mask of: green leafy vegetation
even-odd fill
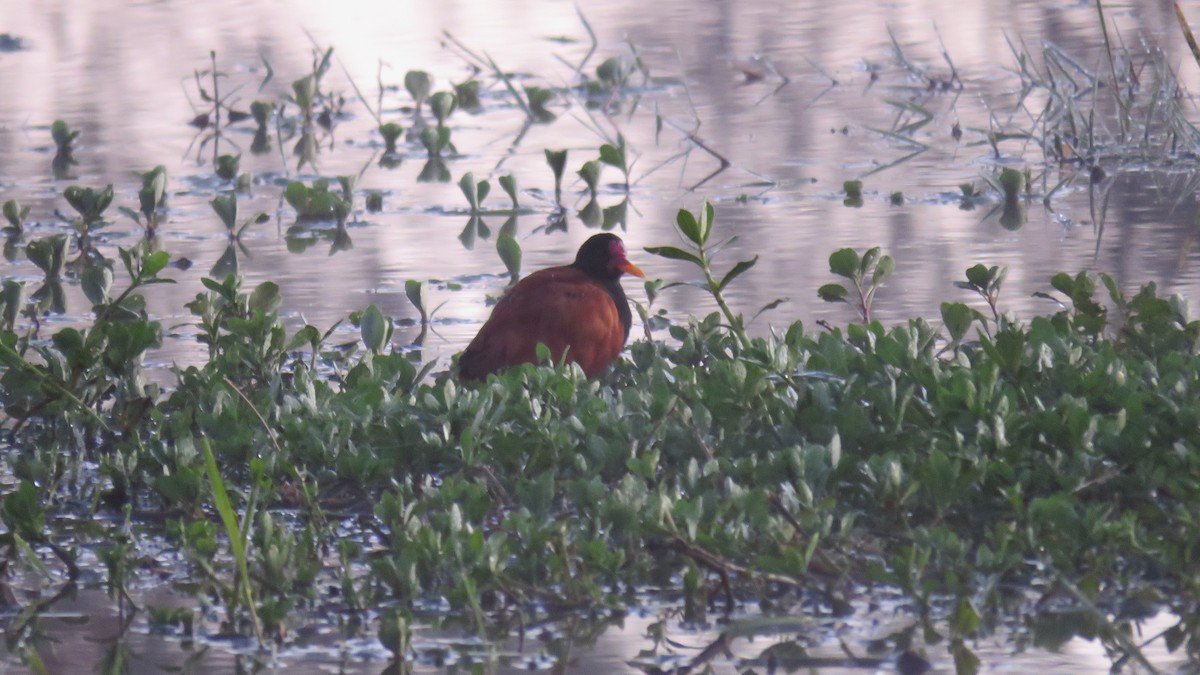
[[[1178,622],[1163,638],[1195,655],[1200,649],[1190,564],[1200,529],[1194,517],[1200,438],[1200,322],[1190,320],[1178,298],[1159,298],[1152,285],[1127,298],[1108,277],[1058,275],[1051,282],[1065,309],[1027,322],[998,312],[1003,270],[976,266],[960,284],[988,301],[992,317],[954,303],[942,328],[917,320],[889,328],[872,321],[813,333],[797,322],[766,337],[751,337],[721,294],[754,260],[714,274],[709,242],[716,213],[706,204],[698,216],[681,210],[677,224],[688,249],[659,246],[653,253],[694,263],[721,312],[671,325],[671,342],[641,342],[601,381],[587,381],[575,367],[521,366],[469,388],[389,347],[392,322],[374,306],[351,318],[362,328],[358,353],[330,350],[312,325],[289,334],[277,313],[280,292],[269,281],[246,293],[235,277],[209,280],[189,308],[210,356],[204,365],[180,369],[168,394],[141,379],[137,362],[163,331],[140,310],[140,290],[161,280],[165,252],[122,251],[129,287],[113,300],[103,293],[93,326],[61,329],[47,343],[4,330],[0,384],[20,487],[2,500],[7,564],[43,565],[32,549],[54,541],[45,512],[87,513],[147,499],[167,517],[164,531],[190,562],[189,583],[224,597],[229,630],[261,636],[278,628],[290,609],[312,600],[321,547],[336,545],[341,555],[336,575],[356,605],[441,598],[485,635],[501,615],[541,605],[602,607],[619,612],[640,587],[675,588],[692,620],[757,602],[768,615],[798,603],[814,613],[826,602],[848,613],[857,590],[877,583],[900,590],[925,628],[924,650],[943,641],[968,661],[970,640],[1020,621],[1038,621],[1048,604],[1082,606],[1112,653],[1138,659],[1138,648],[1125,636],[1133,622],[1154,608],[1174,613]],[[830,270],[854,281],[880,283],[887,255],[835,251]],[[358,503],[367,528],[334,529],[318,496],[334,488]],[[199,509],[219,514],[223,537],[207,521],[182,518]],[[99,465],[104,481],[77,482],[84,463]],[[110,568],[128,576],[120,549],[110,549]],[[380,629],[388,644],[404,631],[392,619]],[[300,505],[288,519],[270,514],[288,502]],[[902,651],[913,638],[898,634],[885,638]],[[424,286],[406,289],[425,312]]]

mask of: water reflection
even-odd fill
[[[710,672],[719,675],[756,671],[803,671],[833,675],[871,671],[953,673],[956,666],[943,651],[924,648],[922,634],[943,629],[914,620],[906,609],[888,602],[858,607],[853,618],[845,621],[804,606],[791,613],[762,616],[752,613],[732,620],[688,621],[653,600],[626,613],[590,612],[515,617],[487,641],[469,636],[470,630],[462,618],[419,618],[418,631],[404,661],[397,664],[375,635],[374,622],[354,618],[336,626],[302,623],[303,611],[292,621],[294,630],[274,652],[259,651],[251,640],[231,639],[216,632],[215,616],[193,615],[190,598],[161,590],[136,595],[137,604],[120,605],[101,589],[80,588],[69,582],[40,614],[27,615],[30,622],[19,627],[10,620],[5,652],[8,664],[41,662],[45,672],[156,673],[166,669],[190,672],[337,672],[349,674],[436,673],[477,668],[496,675],[527,672],[615,673]],[[1086,611],[1064,609],[1030,617],[1026,624],[1015,623],[965,644],[984,673],[1041,670],[1052,672],[1101,672],[1110,669],[1110,660],[1096,636],[1101,627]],[[1150,615],[1140,627],[1142,635],[1153,635],[1175,624],[1174,616]],[[1144,654],[1163,669],[1175,662],[1156,641]],[[166,616],[171,607],[183,609],[187,622],[162,622],[151,615]]]
[[[549,232],[574,224],[628,229],[632,247],[666,243],[675,209],[706,198],[747,201],[720,205],[719,219],[740,237],[738,256],[765,256],[730,294],[750,311],[782,294],[791,300],[773,316],[847,321],[842,310],[816,301],[815,288],[828,280],[823,258],[836,247],[882,245],[899,260],[897,277],[878,303],[883,320],[935,314],[938,303],[955,293],[948,283],[974,262],[1010,265],[1007,307],[1027,314],[1043,308],[1030,294],[1046,288],[1050,272],[1088,267],[1113,271],[1126,286],[1157,279],[1167,290],[1193,291],[1197,281],[1177,243],[1138,237],[1136,250],[1127,245],[1130,230],[1156,231],[1190,223],[1190,208],[1152,208],[1145,198],[1154,191],[1123,190],[1111,196],[1107,234],[1097,251],[1086,192],[1066,193],[1052,210],[1026,207],[1024,227],[1013,212],[1001,221],[942,207],[940,195],[979,178],[993,154],[977,142],[997,110],[1009,110],[1016,83],[1001,70],[1014,64],[1012,41],[1037,46],[1040,35],[1052,35],[1058,48],[1084,64],[1094,63],[1099,43],[1090,7],[1027,2],[1000,13],[994,7],[915,3],[880,8],[878,25],[849,24],[817,2],[779,9],[744,3],[658,3],[631,16],[621,3],[589,9],[588,20],[606,41],[600,53],[633,56],[619,41],[625,35],[652,77],[642,101],[627,102],[614,121],[636,155],[632,203],[616,189],[571,205],[570,218],[547,223]],[[0,102],[9,178],[43,175],[30,148],[51,118],[76,119],[86,153],[74,158],[78,181],[101,183],[167,161],[172,177],[198,171],[179,126],[200,108],[190,74],[210,68],[210,49],[243,110],[250,105],[268,62],[277,75],[261,95],[290,90],[291,78],[312,68],[313,44],[334,46],[337,64],[326,77],[349,95],[351,79],[376,104],[369,86],[381,74],[398,89],[402,71],[416,67],[455,83],[484,48],[509,71],[554,80],[553,55],[575,64],[585,51],[585,34],[573,9],[529,2],[500,12],[460,2],[408,13],[391,4],[356,3],[333,12],[316,2],[285,5],[294,25],[279,21],[280,3],[217,6],[203,13],[176,7],[83,7],[60,13],[29,2],[6,3],[24,50],[4,54],[0,74],[23,95]],[[327,325],[405,278],[435,279],[497,272],[497,259],[484,248],[446,259],[452,236],[472,245],[484,230],[447,226],[429,205],[451,210],[462,204],[456,191],[413,188],[411,171],[437,182],[471,167],[485,177],[498,162],[485,153],[509,147],[500,159],[527,190],[548,191],[549,181],[540,153],[544,147],[572,146],[571,165],[587,160],[600,141],[565,100],[550,102],[559,119],[530,128],[495,111],[496,97],[483,92],[498,128],[457,127],[454,140],[467,157],[421,159],[411,169],[393,154],[392,172],[365,172],[361,186],[389,196],[390,206],[351,257],[288,257],[277,239],[266,237],[247,246],[264,250],[244,272],[253,280],[280,280],[288,308]],[[867,179],[864,208],[847,212],[835,198],[843,181],[909,154],[872,130],[892,128],[895,97],[933,113],[922,138],[929,151]],[[205,234],[204,193],[177,196],[164,233],[167,248],[211,270],[227,251]],[[1126,35],[1145,35],[1175,63],[1184,55],[1167,2],[1154,2],[1111,17]],[[357,174],[373,120],[361,108],[337,123],[342,144],[319,156],[322,175]],[[260,123],[248,135],[244,170],[261,177],[282,171],[269,134]],[[526,239],[526,268],[559,264],[586,234],[568,232],[569,241]],[[15,192],[43,221],[55,206],[55,184],[30,185],[21,180]],[[470,288],[453,298],[446,315],[479,322],[487,314],[479,298],[495,289]],[[942,56],[943,46],[966,95],[929,90],[928,82],[950,71]],[[704,297],[682,291],[662,298],[672,312],[704,311]],[[159,312],[175,312],[188,286],[150,300]],[[1170,254],[1182,277],[1167,277],[1148,259]],[[653,270],[669,280],[687,276],[684,268],[657,260]],[[437,354],[456,351],[471,331],[449,333]],[[259,185],[256,207],[275,211],[270,191]],[[1009,141],[999,146],[1007,162],[1028,149]],[[883,197],[903,192],[905,207],[891,207]],[[397,301],[385,309],[405,317],[411,310]],[[318,145],[312,133],[302,135],[295,145]],[[327,271],[318,285],[309,272],[316,266]],[[414,111],[397,111],[410,130]],[[580,44],[547,42],[566,35]],[[897,66],[893,39],[905,58]],[[686,161],[672,158],[696,146]],[[1158,176],[1143,176],[1159,190]]]

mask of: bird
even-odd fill
[[[537,344],[546,344],[555,363],[563,359],[578,364],[589,379],[602,374],[622,351],[630,333],[632,315],[619,279],[625,273],[644,278],[644,272],[628,260],[624,242],[614,234],[603,233],[590,237],[579,249],[573,263],[537,271],[520,280],[497,302],[490,316],[458,359],[459,378],[468,381],[484,380],[490,374],[520,364],[537,362]]]

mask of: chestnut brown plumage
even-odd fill
[[[644,278],[644,272],[627,260],[625,246],[619,237],[608,233],[592,236],[581,246],[573,264],[540,270],[519,281],[495,306],[490,317],[460,357],[458,364],[459,377],[466,380],[482,380],[490,373],[523,363],[537,363],[536,346],[540,343],[546,344],[555,363],[563,358],[578,364],[588,377],[595,377],[604,371],[623,349],[631,327],[631,313],[619,279],[624,272]]]

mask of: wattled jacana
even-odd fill
[[[536,345],[546,344],[555,363],[564,358],[578,364],[589,378],[598,376],[622,352],[631,327],[631,313],[619,279],[624,272],[643,278],[645,273],[627,260],[624,244],[617,236],[605,233],[592,236],[581,246],[573,264],[540,270],[519,281],[495,306],[490,317],[460,357],[458,367],[461,379],[482,380],[490,373],[523,363],[536,363]]]

